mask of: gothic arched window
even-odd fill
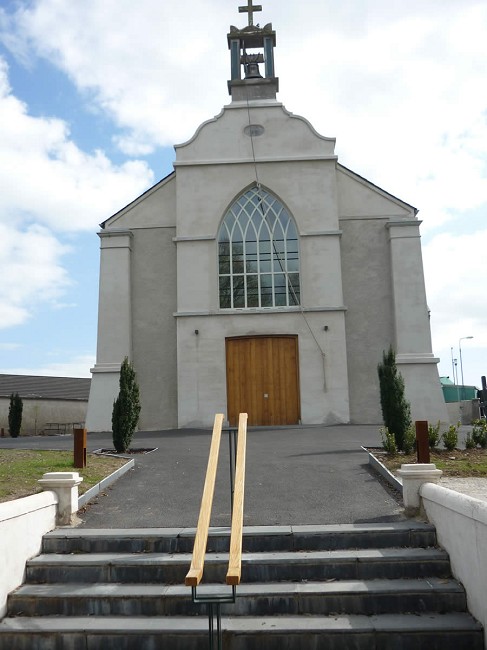
[[[295,306],[300,304],[299,259],[297,230],[294,221],[280,201],[265,190],[254,186],[245,192],[235,201],[226,214],[221,225],[218,238],[219,256],[219,292],[220,308],[224,309]]]

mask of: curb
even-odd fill
[[[132,458],[124,465],[102,480],[102,481],[91,488],[78,498],[78,510],[94,497],[134,467],[135,459]]]
[[[391,486],[402,494],[403,490],[403,486],[401,481],[389,471],[385,465],[380,462],[376,456],[366,448],[362,446],[361,448],[368,454],[369,462],[372,468],[384,478]]]

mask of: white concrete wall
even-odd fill
[[[292,116],[277,102],[252,102],[250,109],[252,123],[264,126],[263,135],[253,139],[260,183],[283,203],[295,220],[300,238],[300,263],[301,301],[319,346],[312,337],[302,313],[295,309],[220,310],[218,291],[217,237],[220,224],[229,207],[256,179],[251,140],[245,133],[249,118],[247,106],[234,104],[215,119],[203,125],[188,143],[176,147],[177,223],[177,319],[179,426],[210,426],[215,412],[226,412],[226,376],[225,337],[273,334],[297,334],[300,366],[301,419],[303,423],[332,423],[349,421],[348,383],[341,269],[340,237],[338,219],[334,140],[319,136],[306,120]]]
[[[57,496],[51,490],[38,494],[0,504],[0,617],[5,616],[7,598],[8,594],[23,582],[26,561],[39,553],[41,549],[42,536],[55,528]]]
[[[270,334],[287,334],[298,335],[299,363],[301,398],[301,420],[303,424],[332,424],[349,422],[348,383],[346,359],[344,317],[343,312],[307,312],[306,318],[325,354],[324,360],[300,311],[270,311],[263,310],[259,313],[198,315],[178,317],[178,394],[182,397],[179,401],[179,426],[211,426],[215,412],[227,413],[225,338],[235,336],[250,336]],[[329,330],[324,331],[325,324]]]
[[[176,310],[176,245],[173,239],[176,229],[172,227],[134,229],[132,262],[133,290],[132,316],[133,320],[133,361],[139,383],[141,402],[141,410],[139,425],[140,430],[154,430],[177,427],[177,365],[176,320],[173,315]]]
[[[90,431],[110,431],[113,403],[118,393],[118,387],[120,366],[126,356],[132,361],[132,331],[131,298],[132,294],[131,265],[132,232],[125,230],[120,231],[104,231],[99,233],[101,241],[97,357],[93,370],[86,422],[86,428]]]
[[[432,353],[430,328],[424,281],[419,225],[414,208],[372,185],[352,172],[338,165],[337,180],[342,252],[342,271],[347,333],[347,348],[350,384],[351,422],[373,423],[382,421],[377,372],[377,364],[382,360],[382,352],[392,345],[396,352],[397,365],[405,380],[407,398],[410,402],[413,419],[448,422],[448,416],[442,393],[437,370],[438,361]]]
[[[320,136],[305,119],[291,115],[277,101],[252,101],[250,105],[234,102],[218,116],[200,126],[191,140],[176,147],[175,172],[107,221],[103,237],[97,365],[94,370],[87,423],[88,430],[110,430],[113,398],[117,395],[119,365],[126,354],[133,359],[141,387],[142,409],[140,426],[145,429],[210,424],[215,411],[225,410],[226,392],[224,347],[225,337],[274,333],[298,334],[301,370],[301,407],[303,423],[357,422],[372,423],[381,422],[377,370],[383,351],[392,343],[404,365],[414,418],[447,421],[442,394],[435,382],[436,362],[432,354],[416,210],[337,163],[333,139]],[[303,316],[290,309],[220,311],[218,293],[217,236],[220,224],[231,203],[256,181],[256,168],[260,183],[284,204],[296,222],[299,235],[301,302],[320,338],[328,325],[326,345],[333,341],[332,349],[325,349],[326,387],[320,392],[319,386],[324,384],[321,354],[307,363],[308,348],[317,351]],[[262,126],[262,135],[254,138],[255,164],[253,159],[252,142],[245,130],[249,123],[249,107],[251,123]],[[195,342],[194,329],[202,331]]]
[[[85,422],[88,402],[77,400],[48,400],[23,398],[23,411],[21,435],[40,433],[47,422],[70,423],[74,423]],[[5,428],[5,435],[8,435],[8,414],[10,403],[10,398],[0,398],[0,427]]]
[[[343,219],[340,223],[343,234],[341,240],[344,301],[347,310],[345,316],[347,343],[347,358],[350,387],[350,410],[352,423],[374,424],[382,422],[377,366],[382,358],[383,350],[388,348],[394,338],[394,324],[392,302],[392,292],[386,223],[384,219],[369,219],[365,221],[358,219]]]
[[[424,483],[420,490],[423,506],[429,520],[436,527],[439,544],[449,553],[453,575],[464,585],[467,595],[468,610],[484,627],[485,645],[487,649],[487,564],[486,560],[487,538],[487,502],[479,500],[431,483]]]
[[[427,420],[432,423],[440,422],[446,426],[449,422],[449,415],[443,395],[437,369],[438,359],[425,355],[418,359],[403,357],[396,355],[397,368],[404,378],[405,386],[405,395],[411,406],[412,421],[421,420]]]
[[[251,101],[249,107],[246,102],[228,104],[220,114],[200,125],[191,139],[186,142],[175,146],[178,164],[191,163],[212,160],[221,160],[227,162],[232,162],[246,158],[252,159],[251,139],[242,132],[249,122],[249,113],[252,124],[259,124],[265,128],[264,136],[254,137],[254,149],[259,160],[277,157],[289,158],[290,152],[303,152],[306,157],[325,155],[334,155],[335,139],[319,135],[306,119],[288,112],[279,101]]]
[[[157,429],[177,426],[176,329],[173,313],[176,309],[176,270],[174,237],[176,217],[176,192],[175,175],[171,174],[107,221],[101,239],[100,285],[97,360],[93,373],[86,424],[88,431],[111,431],[111,418],[114,400],[118,394],[120,363],[126,355],[132,360],[140,383],[142,408],[139,424],[141,429]]]

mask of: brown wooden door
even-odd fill
[[[297,336],[261,336],[257,337],[242,337],[226,339],[227,389],[228,420],[232,425],[236,425],[239,412],[248,412],[248,425],[282,425],[297,424],[300,419],[300,410]]]

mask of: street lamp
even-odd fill
[[[457,359],[453,357],[453,345],[451,348],[452,372],[453,372],[452,378],[453,376],[453,383],[454,385],[458,385],[458,381],[457,374],[456,369],[457,371]]]
[[[475,337],[471,336],[467,336],[465,337],[461,337],[459,340],[459,347],[460,365],[461,369],[462,389],[462,399],[465,399],[464,381],[463,370],[462,356],[461,347],[461,340],[472,339]]]

